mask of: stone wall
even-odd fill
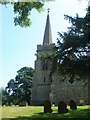
[[[74,99],[78,105],[80,103],[81,95],[86,104],[88,104],[88,86],[84,86],[84,84],[87,82],[83,80],[76,80],[71,84],[68,79],[69,78],[67,78],[63,80],[63,77],[57,75],[56,77],[55,75],[51,85],[51,91],[52,91],[54,96],[53,101],[53,102],[57,104],[58,102],[63,100],[68,104],[71,99]]]
[[[47,85],[43,84],[39,85],[41,84],[37,84],[37,86],[33,88],[32,89],[32,95],[33,93],[32,98],[32,105],[34,102],[34,105],[41,105],[45,102],[43,101],[49,100],[50,86],[50,84],[45,84]]]

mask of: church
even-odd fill
[[[64,101],[68,104],[71,99],[74,99],[79,106],[80,100],[81,99],[83,99],[86,105],[87,103],[88,105],[88,86],[84,86],[86,82],[85,81],[87,80],[79,80],[78,78],[75,80],[71,80],[64,76],[60,75],[61,74],[57,72],[53,74],[52,78],[51,80],[49,76],[51,67],[50,66],[50,62],[47,63],[47,62],[42,63],[40,57],[43,53],[50,54],[52,53],[54,46],[55,48],[55,43],[53,43],[52,36],[52,34],[50,20],[49,10],[48,10],[45,29],[43,40],[42,43],[42,45],[37,45],[37,57],[35,63],[35,71],[32,85],[31,94],[31,104],[34,105],[43,105],[44,101],[48,100],[51,101],[52,104],[56,104],[56,105],[61,101],[63,100]]]

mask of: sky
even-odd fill
[[[0,86],[6,87],[6,86],[10,79],[14,79],[17,74],[17,71],[23,67],[30,67],[34,68],[34,62],[36,59],[35,52],[36,54],[37,46],[38,44],[42,44],[43,43],[43,39],[46,22],[47,14],[47,9],[50,8],[50,21],[51,25],[53,42],[56,43],[57,43],[58,32],[64,32],[68,30],[67,27],[71,25],[67,22],[69,21],[64,20],[64,14],[69,15],[75,17],[76,15],[76,13],[78,13],[80,17],[84,17],[86,12],[87,2],[86,0],[82,0],[82,2],[78,2],[78,0],[57,0],[54,2],[45,2],[44,9],[46,10],[43,12],[39,13],[35,10],[36,9],[32,10],[30,17],[32,21],[32,25],[31,26],[26,28],[22,28],[19,26],[14,26],[13,18],[14,18],[13,8],[9,5],[5,6],[0,5],[0,69]]]

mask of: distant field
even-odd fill
[[[52,120],[52,119],[56,120],[60,118],[86,118],[84,119],[88,118],[88,116],[90,113],[90,106],[78,106],[78,109],[76,110],[70,110],[68,106],[69,111],[68,113],[62,114],[58,114],[58,108],[57,106],[53,107],[52,106],[53,112],[51,113],[46,113],[44,114],[43,110],[43,106],[32,106],[22,107],[18,107],[12,106],[14,107],[9,107],[3,106],[2,109],[2,120],[31,120],[33,119],[38,120],[42,119],[43,120]]]

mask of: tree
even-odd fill
[[[18,25],[22,27],[29,27],[31,24],[32,23],[30,18],[31,12],[34,8],[35,9],[39,12],[44,11],[43,5],[44,7],[44,2],[47,1],[47,2],[50,1],[55,1],[53,0],[44,0],[46,1],[40,0],[41,1],[35,0],[28,0],[24,1],[22,0],[18,0],[18,2],[13,2],[13,0],[7,0],[9,1],[5,0],[0,0],[0,4],[4,5],[11,4],[13,7],[14,14],[17,16],[14,17],[14,21],[15,25]]]
[[[26,102],[30,105],[31,93],[31,88],[33,77],[33,75],[34,69],[30,67],[24,67],[22,68],[18,71],[16,72],[18,73],[15,78],[15,80],[13,79],[10,80],[7,85],[6,89],[9,94],[9,95],[11,99],[11,101],[9,101],[14,103],[12,104],[21,104],[19,103],[23,104],[21,103]]]
[[[39,12],[44,11],[43,5],[44,7],[45,2],[52,1],[56,1],[54,0],[39,0],[41,1],[37,0],[19,0],[16,2],[15,2],[12,0],[0,0],[0,4],[4,5],[11,4],[13,7],[14,14],[16,14],[15,18],[14,16],[14,21],[15,25],[18,25],[22,27],[29,27],[31,24],[32,23],[30,18],[31,12],[34,8],[35,9]],[[83,0],[79,0],[77,1],[81,1]],[[85,0],[87,1],[89,0]]]
[[[8,104],[10,100],[8,92],[7,93],[6,89],[2,88],[0,88],[0,91],[3,91],[1,92],[0,93],[1,93],[0,97],[1,96],[0,98],[2,98],[1,102],[2,100],[2,105],[7,105]]]
[[[88,7],[87,12],[85,16],[86,17],[79,17],[78,14],[73,19],[71,16],[65,15],[65,19],[68,20],[72,24],[71,27],[68,28],[68,32],[60,33],[59,34],[58,42],[56,48],[56,52],[53,54],[54,56],[52,60],[52,62],[55,64],[52,64],[52,71],[56,71],[56,70],[60,71],[61,74],[68,75],[72,78],[76,77],[77,76],[81,78],[84,77],[88,77],[89,81],[90,79],[90,7]]]
[[[18,15],[14,18],[14,21],[15,25],[20,25],[22,27],[26,27],[31,25],[31,21],[29,15],[31,14],[31,10],[34,8],[35,9],[39,12],[43,11],[43,6],[44,4],[40,2],[18,2],[14,3],[14,13]]]

